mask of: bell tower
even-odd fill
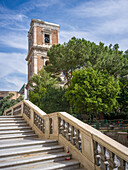
[[[44,66],[48,64],[49,60],[49,59],[47,56],[47,52],[53,44],[59,44],[60,42],[60,26],[57,24],[50,23],[48,22],[42,21],[39,19],[32,19],[30,25],[30,29],[28,33],[28,54],[26,60],[28,64],[28,81],[27,88],[29,91],[29,82],[34,73],[37,74],[38,74],[38,71]]]

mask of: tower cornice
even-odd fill
[[[47,51],[50,49],[47,47],[36,46],[32,46],[25,60],[28,61],[31,55],[31,54],[34,50]]]

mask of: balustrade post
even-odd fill
[[[13,107],[11,110],[11,114],[13,117]]]
[[[53,134],[55,138],[58,138],[59,136],[59,125],[58,118],[58,114],[54,114],[54,116],[52,116],[52,124]]]
[[[47,140],[50,136],[50,125],[49,116],[47,114],[44,118],[45,122],[45,137]]]
[[[81,143],[82,147],[81,145],[82,149],[82,154],[86,157],[94,164],[95,164],[94,155],[94,151],[93,140],[93,136],[91,134],[87,133],[85,133],[81,132]]]

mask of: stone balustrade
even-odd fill
[[[69,151],[72,155],[72,157],[80,161],[84,168],[88,170],[116,170],[114,169],[123,170],[128,170],[128,148],[122,145],[114,140],[103,134],[99,131],[90,126],[89,125],[82,122],[69,114],[65,112],[59,112],[55,113],[47,114],[40,109],[29,101],[28,100],[24,100],[5,111],[4,114],[5,116],[10,115],[22,115],[27,122],[32,128],[40,138],[49,139],[54,139],[58,140],[59,144],[63,145],[65,148],[65,150]]]

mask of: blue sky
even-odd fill
[[[31,19],[40,19],[44,21],[55,23],[60,25],[60,37],[61,43],[66,42],[72,37],[75,36],[79,38],[84,38],[87,40],[92,41],[96,43],[102,42],[106,45],[118,43],[120,47],[120,49],[124,51],[128,49],[128,14],[127,10],[128,6],[128,0],[0,0],[0,90],[10,90],[17,91],[20,89],[24,82],[27,82],[27,64],[25,60],[27,53],[27,35],[30,25]]]

